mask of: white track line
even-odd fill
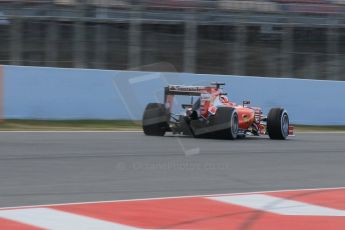
[[[312,191],[332,190],[345,189],[345,185],[344,187],[331,187],[309,188],[301,188],[281,190],[274,190],[258,191],[252,192],[232,193],[218,194],[200,195],[178,196],[167,197],[145,198],[134,199],[114,200],[93,201],[89,202],[81,202],[61,203],[49,204],[22,206],[2,207],[0,210],[16,209],[23,208],[48,207],[55,206],[77,205],[84,204],[97,204],[101,203],[118,202],[122,202],[143,201],[153,200],[172,199],[192,198],[199,197],[206,198],[218,196],[218,197],[223,196],[249,195],[254,194],[264,193],[285,192],[290,192],[299,191],[303,192]]]
[[[61,211],[48,208],[33,208],[29,209],[4,210],[0,211],[0,218],[2,218],[34,226],[40,228],[54,230],[73,230],[77,229],[92,230],[132,230],[138,228],[131,227],[124,225],[102,220]]]
[[[230,204],[237,205],[249,208],[272,213],[282,215],[307,216],[345,216],[345,211],[306,203],[277,197],[272,196],[263,194],[250,194],[246,195],[228,196],[212,197],[208,197],[208,199],[225,203]]]
[[[299,134],[345,134],[345,131],[309,131],[311,132],[307,131],[299,132],[297,130],[296,134],[298,135]]]
[[[5,131],[0,131],[0,133],[143,133],[143,131],[141,130],[117,130],[119,131],[113,130],[103,130],[105,131],[99,130],[31,130],[33,131],[17,130],[10,131],[3,130]],[[345,131],[308,131],[298,132],[297,130],[296,134],[298,137],[298,134],[345,134]]]
[[[126,131],[126,130],[112,131],[108,131],[86,130],[72,130],[68,131],[58,130],[43,131],[45,130],[39,131],[40,130],[34,131],[26,131],[22,130],[24,131],[0,131],[0,133],[141,133],[144,131],[138,130],[130,130]]]

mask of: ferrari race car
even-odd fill
[[[213,83],[209,86],[197,86],[169,85],[165,88],[164,103],[149,103],[146,107],[143,116],[143,130],[146,135],[153,136],[163,136],[167,132],[171,132],[175,134],[191,135],[195,137],[227,139],[232,139],[243,138],[249,135],[254,136],[267,135],[272,139],[278,139],[282,140],[293,134],[293,126],[289,126],[289,117],[287,111],[282,108],[271,108],[267,116],[263,115],[261,108],[249,106],[250,101],[243,101],[242,105],[237,105],[229,100],[226,93],[224,93],[221,87],[225,83]],[[173,114],[174,97],[178,95],[189,96],[191,104],[182,104],[182,112],[179,114]]]

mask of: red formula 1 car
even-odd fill
[[[272,139],[286,139],[289,135],[293,135],[293,127],[289,125],[289,117],[287,111],[282,108],[272,108],[266,116],[262,114],[262,109],[257,107],[249,107],[250,101],[243,101],[243,105],[237,105],[233,102],[229,101],[226,95],[221,88],[225,83],[212,83],[211,86],[196,86],[170,85],[165,88],[165,93],[164,104],[158,103],[151,103],[147,105],[143,115],[143,130],[146,135],[155,136],[162,136],[169,131],[175,134],[191,135],[195,137],[230,139],[243,138],[249,135],[254,136],[267,135]],[[189,96],[191,104],[181,104],[183,111],[180,115],[172,112],[174,96],[178,95]]]

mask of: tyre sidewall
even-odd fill
[[[269,137],[272,139],[282,140],[287,138],[288,134],[289,121],[289,117],[287,112],[285,109],[281,108],[273,108],[269,111],[267,119],[267,129]]]
[[[217,130],[215,131],[214,132],[214,136],[215,136],[222,139],[236,139],[238,134],[238,125],[239,125],[237,112],[235,108],[225,107],[219,107],[217,110],[214,120],[215,126]]]

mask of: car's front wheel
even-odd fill
[[[282,108],[272,108],[269,112],[267,118],[267,130],[268,134],[271,139],[282,140],[286,139],[289,134],[289,118],[288,114],[286,110]]]

